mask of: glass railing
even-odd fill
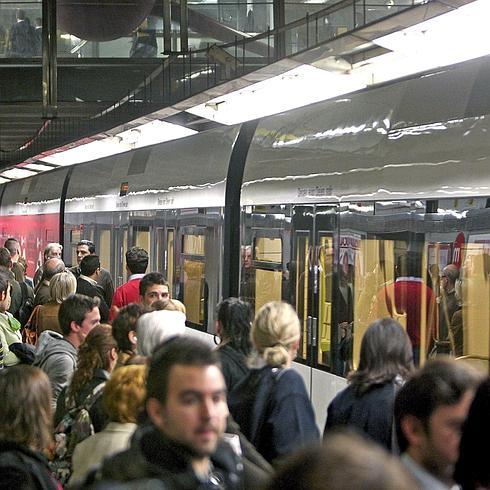
[[[374,1],[342,0],[277,29],[267,29],[264,33],[251,37],[245,34],[233,33],[233,42],[218,44],[212,39],[201,38],[198,49],[191,49],[185,54],[172,54],[154,64],[148,64],[139,72],[138,68],[128,69],[132,65],[121,65],[120,69],[127,75],[118,76],[115,68],[108,67],[107,84],[102,81],[103,65],[94,65],[93,79],[97,81],[97,90],[87,89],[82,78],[76,83],[77,76],[66,77],[59,69],[58,84],[59,101],[101,102],[108,99],[99,92],[104,88],[111,88],[117,101],[94,116],[82,118],[59,118],[47,121],[42,130],[20,150],[0,153],[0,163],[20,162],[49,148],[55,147],[81,137],[107,130],[117,125],[194,95],[222,83],[240,77],[285,57],[294,55],[310,49],[367,24],[427,1],[423,0],[393,0],[388,4]],[[96,49],[91,43],[86,43],[77,50],[81,53]],[[77,86],[84,95],[79,97],[73,92]],[[130,38],[126,37],[124,48],[127,52]],[[84,72],[84,63],[79,64],[80,73]],[[77,70],[77,64],[71,64],[72,69]],[[112,42],[123,43],[122,38]],[[99,56],[102,51],[99,44],[98,50]]]

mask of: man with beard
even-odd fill
[[[199,340],[187,337],[175,337],[156,349],[152,357],[147,380],[147,394],[146,409],[150,423],[138,431],[129,449],[106,460],[97,477],[105,481],[121,481],[144,487],[150,480],[163,482],[165,488],[180,489],[243,489],[243,465],[240,457],[222,437],[225,429],[228,412],[225,381],[219,367],[218,355]]]

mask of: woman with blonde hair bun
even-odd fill
[[[251,338],[256,352],[250,374],[233,389],[229,396],[229,406],[232,416],[240,426],[243,433],[254,445],[266,460],[273,462],[291,453],[303,445],[319,439],[319,432],[315,422],[314,412],[301,376],[290,367],[296,356],[300,341],[300,324],[297,314],[289,304],[282,302],[270,302],[261,307],[255,317],[252,327]]]

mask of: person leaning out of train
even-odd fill
[[[10,294],[11,288],[9,277],[5,272],[0,271],[0,341],[3,347],[4,361],[4,366],[6,367],[15,365],[20,363],[20,359],[10,350],[10,346],[15,343],[22,343],[21,327],[20,323],[12,314],[8,312],[11,300]]]
[[[45,490],[61,490],[61,485],[50,472],[44,453],[52,444],[52,422],[51,391],[49,379],[43,371],[37,368],[29,366],[14,366],[0,372],[0,391],[3,395],[0,407],[0,489]]]
[[[220,303],[217,308],[216,333],[214,338],[219,337],[220,341],[217,350],[219,356],[221,361],[221,367],[227,387],[228,393],[250,372],[247,363],[247,358],[251,354],[252,348],[250,337],[252,314],[249,304],[237,298],[227,298]]]
[[[116,289],[113,297],[109,320],[113,321],[120,309],[132,303],[138,303],[140,300],[139,289],[139,285],[146,272],[149,259],[148,252],[140,247],[135,246],[128,249],[125,255],[126,261],[126,270],[129,276],[127,282]]]
[[[252,443],[267,461],[276,463],[282,458],[304,445],[319,439],[319,432],[315,422],[314,411],[302,378],[290,365],[296,356],[300,341],[300,323],[297,315],[291,305],[281,302],[270,302],[261,307],[255,317],[252,327],[252,342],[256,350],[255,366],[247,376],[229,394],[229,405],[231,414],[240,427],[242,432]]]
[[[362,339],[358,369],[348,375],[349,386],[338,394],[330,404],[328,410],[324,434],[324,439],[328,441],[330,430],[343,426],[347,426],[360,432],[387,449],[396,452],[397,447],[393,430],[393,406],[395,397],[398,390],[413,369],[412,352],[411,346],[408,336],[398,322],[390,318],[374,321],[367,329]]]

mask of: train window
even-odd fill
[[[186,254],[191,255],[204,256],[205,244],[205,235],[183,235],[183,253]]]
[[[167,232],[167,236],[166,259],[166,268],[167,280],[173,289],[174,277],[174,230],[170,228]]]

